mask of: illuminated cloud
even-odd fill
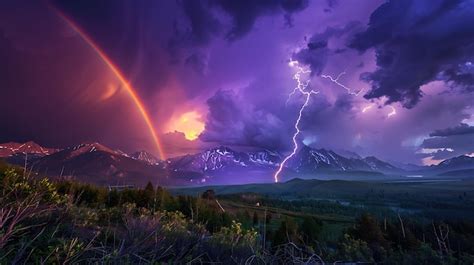
[[[183,113],[174,118],[172,118],[167,127],[168,127],[167,132],[173,132],[175,131],[184,133],[186,140],[193,140],[197,139],[204,129],[204,123],[201,114],[196,111],[189,111],[184,113]]]

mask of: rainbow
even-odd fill
[[[123,85],[123,86],[132,100],[142,117],[148,128],[150,134],[152,138],[161,159],[165,158],[162,146],[155,130],[149,114],[145,108],[144,104],[140,99],[137,93],[130,83],[126,79],[117,66],[113,64],[112,60],[108,57],[104,51],[102,51],[98,45],[71,19],[66,16],[63,12],[54,7],[51,8],[56,11],[56,12],[74,31],[78,33],[83,40],[94,50],[110,69]]]

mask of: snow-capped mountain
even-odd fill
[[[98,143],[86,143],[67,148],[47,156],[42,157],[33,162],[31,166],[39,173],[51,176],[71,177],[83,181],[103,185],[131,184],[136,185],[144,185],[149,181],[155,184],[170,184],[166,179],[166,174],[165,170],[162,166],[152,165],[140,160],[132,158],[119,151],[116,151]]]
[[[303,146],[292,159],[289,160],[288,167],[298,172],[314,172],[319,170],[342,171],[370,171],[386,173],[400,171],[398,168],[386,162],[384,162],[374,157],[369,157],[363,158],[352,156],[348,158],[340,155],[331,150],[321,149],[313,149],[307,146]]]
[[[249,160],[253,163],[262,165],[273,166],[278,166],[281,160],[281,155],[276,152],[271,151],[267,150],[263,150],[263,151],[252,152],[248,153],[249,157]]]
[[[224,146],[213,148],[196,154],[188,155],[172,158],[167,160],[168,166],[175,171],[207,172],[241,167],[273,167],[277,165],[280,160],[280,156],[276,153],[264,150],[265,151],[251,152],[239,152]]]
[[[142,161],[148,163],[146,164],[154,165],[158,164],[162,161],[150,153],[147,152],[143,150],[134,153],[129,156],[135,159]]]
[[[257,168],[266,168],[275,169],[284,158],[277,153],[265,150],[254,152],[238,152],[225,146],[221,146],[200,153],[173,158],[167,161],[168,167],[175,171],[201,172],[200,173],[247,168],[249,170]],[[334,151],[322,149],[313,149],[307,146],[303,146],[294,157],[289,160],[285,168],[298,172],[307,173],[326,170],[335,171],[369,171],[385,173],[398,172],[401,170],[386,162],[380,160],[374,157],[358,158],[355,157],[347,158],[336,153]]]
[[[64,149],[63,148],[62,153],[68,154],[67,159],[73,158],[79,156],[86,153],[99,152],[97,151],[104,152],[119,155],[119,152],[113,150],[107,147],[96,142],[92,143],[84,143]]]
[[[363,159],[362,160],[368,164],[371,170],[375,171],[384,172],[399,172],[400,170],[401,169],[387,162],[381,160],[373,156],[370,156]]]
[[[228,147],[220,146],[197,153],[172,158],[162,161],[145,151],[141,151],[130,155],[118,150],[114,150],[98,143],[85,143],[59,150],[42,147],[32,142],[22,144],[14,143],[0,144],[0,156],[4,158],[11,163],[25,165],[25,154],[28,154],[28,166],[41,174],[51,176],[72,176],[81,181],[104,185],[126,184],[143,185],[150,181],[159,185],[174,185],[200,183],[206,182],[227,183],[267,182],[272,180],[272,176],[284,157],[278,153],[267,150],[245,152],[237,151]],[[416,174],[433,176],[443,174],[447,176],[463,176],[467,174],[471,174],[474,169],[474,157],[461,156],[446,160],[436,166],[424,167],[420,170],[410,171],[398,167],[372,156],[363,158],[357,155],[345,156],[333,151],[324,149],[314,149],[307,146],[302,146],[286,165],[284,170],[287,176],[296,176],[300,173],[310,176],[332,172],[346,176],[350,178],[374,173],[378,174],[382,173],[390,175],[397,174]]]
[[[293,158],[289,160],[288,167],[298,172],[311,172],[317,170],[339,170],[343,171],[357,169],[359,169],[367,165],[359,159],[351,159],[343,157],[339,155],[332,151],[323,149],[313,149],[307,146],[303,146],[296,154]]]
[[[0,144],[0,157],[8,157],[18,155],[30,155],[40,157],[38,156],[43,156],[51,154],[57,151],[57,149],[50,148],[46,148],[39,145],[32,141],[27,141],[29,142],[21,143],[11,142]]]

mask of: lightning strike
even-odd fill
[[[299,65],[299,62],[295,60],[290,60],[288,64],[291,67],[296,67],[297,69],[296,73],[294,74],[293,79],[296,80],[297,86],[288,94],[288,98],[286,104],[286,106],[294,94],[299,93],[305,96],[305,100],[299,111],[297,119],[294,126],[295,132],[292,138],[293,144],[293,149],[291,153],[283,159],[274,175],[274,180],[276,183],[279,182],[279,176],[288,160],[292,158],[296,153],[298,149],[298,145],[297,138],[301,131],[299,127],[301,120],[303,111],[309,103],[311,95],[320,93],[313,90],[307,91],[306,89],[310,83],[310,79],[303,81],[301,76],[304,74],[310,73],[311,71]],[[335,78],[329,75],[321,75],[320,77],[327,79],[346,90],[348,94],[355,96],[359,96],[363,89],[361,89],[355,93],[354,90],[339,82],[339,79],[347,72],[342,72]],[[362,112],[364,113],[374,106],[372,104],[363,108]],[[389,115],[389,117],[396,114],[396,110],[392,106],[392,111]]]
[[[297,61],[289,60],[291,61],[287,64],[291,67],[293,67],[297,66],[297,71],[293,77],[293,79],[297,81],[297,85],[293,90],[290,94],[289,92],[288,98],[285,104],[286,105],[287,105],[289,101],[294,94],[299,91],[304,91],[304,90],[309,84],[310,80],[307,80],[304,82],[301,81],[301,75],[303,74],[307,74],[311,72],[310,70],[307,70],[302,67],[299,66],[299,62]]]
[[[329,79],[330,81],[343,88],[347,91],[347,93],[351,95],[357,96],[364,90],[362,89],[361,89],[357,92],[355,92],[350,88],[343,84],[339,82],[339,79],[347,72],[342,72],[335,78],[331,77],[333,76],[327,75],[321,75],[322,78]]]
[[[306,91],[307,86],[308,87],[310,80],[302,81],[302,75],[310,72],[310,70],[305,69],[299,65],[298,61],[290,60],[289,65],[291,67],[297,67],[297,72],[294,74],[293,79],[296,80],[297,86],[293,90],[288,96],[287,103],[295,93],[299,92],[301,94],[305,96],[305,100],[299,111],[297,119],[294,126],[295,132],[292,138],[293,144],[293,149],[291,153],[287,156],[284,159],[280,164],[278,169],[274,175],[274,180],[276,184],[279,180],[279,176],[283,169],[287,161],[293,157],[298,149],[298,143],[297,138],[301,131],[299,127],[304,109],[305,109],[309,102],[311,95],[319,94],[319,91],[309,90],[311,91]]]
[[[386,117],[390,118],[392,116],[397,114],[397,113],[396,109],[392,106],[387,106],[390,108],[391,108],[392,111],[386,115],[388,116]]]
[[[371,109],[373,107],[372,103],[371,105],[366,106],[362,109],[362,113],[364,113]]]

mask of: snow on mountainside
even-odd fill
[[[148,164],[153,165],[159,164],[160,160],[156,157],[150,153],[147,152],[143,150],[134,153],[129,156],[135,159],[142,161]]]
[[[363,161],[367,163],[373,171],[387,172],[401,170],[387,162],[385,162],[373,156],[370,156],[363,159]]]
[[[118,150],[114,150],[98,143],[85,143],[60,150],[45,148],[32,142],[28,142],[23,144],[15,143],[0,144],[0,155],[10,163],[24,165],[27,153],[28,159],[28,166],[40,173],[50,176],[73,176],[81,181],[90,182],[102,185],[115,184],[120,183],[142,185],[149,181],[163,185],[174,185],[219,181],[227,183],[248,182],[263,182],[272,180],[272,176],[284,157],[276,152],[265,150],[246,152],[237,151],[225,146],[221,146],[196,153],[172,158],[162,161],[146,151],[137,152],[130,155]],[[289,160],[285,167],[289,175],[297,176],[298,173],[313,175],[317,172],[326,174],[332,172],[346,174],[369,172],[393,175],[411,174],[430,175],[442,174],[459,176],[471,172],[474,167],[474,157],[461,156],[446,160],[435,166],[425,167],[418,167],[414,170],[403,169],[372,156],[363,158],[355,154],[343,155],[333,151],[324,149],[316,149],[302,145],[295,155]]]
[[[246,167],[276,166],[280,158],[278,154],[269,151],[249,152],[238,152],[223,146],[207,150],[200,153],[172,158],[167,160],[169,167],[175,171],[207,172],[220,170],[225,168]]]
[[[84,143],[60,150],[44,148],[32,142],[23,144],[11,143],[1,145],[0,157],[10,157],[10,161],[19,164],[24,161],[24,157],[12,156],[19,153],[37,154],[29,157],[29,161],[41,160],[35,165],[46,165],[52,163],[51,168],[63,168],[59,165],[67,164],[71,172],[74,171],[74,167],[85,167],[82,165],[69,162],[78,157],[82,158],[77,160],[88,160],[91,165],[91,169],[95,169],[92,165],[102,163],[104,156],[108,156],[110,161],[134,160],[142,164],[158,166],[172,172],[193,172],[201,175],[207,172],[262,169],[272,170],[277,167],[283,158],[280,154],[267,150],[248,152],[240,152],[224,146],[220,146],[197,153],[171,158],[163,162],[151,154],[145,151],[140,151],[129,155],[121,151],[112,149],[98,143]],[[348,171],[362,171],[395,172],[399,168],[373,157],[362,158],[356,155],[343,156],[331,150],[315,149],[303,145],[293,158],[288,161],[287,168],[296,172],[313,172],[319,170]],[[100,153],[98,162],[86,157],[91,157],[95,153]]]
[[[250,161],[257,164],[266,165],[277,166],[279,163],[281,159],[280,155],[278,153],[267,150],[266,150],[261,151],[248,153]]]
[[[67,158],[72,158],[86,153],[90,153],[100,151],[117,155],[120,155],[120,153],[109,148],[96,142],[94,143],[84,143],[71,147],[69,147],[61,151],[68,154]]]
[[[143,161],[132,158],[119,151],[115,151],[98,143],[85,143],[79,145],[67,148],[50,155],[42,157],[34,161],[32,167],[37,171],[52,176],[63,176],[72,177],[82,181],[89,182],[101,185],[115,185],[120,184],[145,185],[149,180],[154,184],[171,184],[167,182],[165,169],[161,166],[155,165],[151,165]]]
[[[443,161],[434,167],[439,170],[455,170],[466,169],[470,169],[474,168],[474,157],[471,157],[466,155],[463,155],[448,159],[447,159]]]
[[[16,155],[26,155],[24,154],[39,156],[43,156],[51,154],[57,151],[57,149],[50,148],[46,148],[39,145],[32,141],[28,141],[30,142],[20,143],[12,142],[0,144],[0,157],[8,157]]]
[[[336,153],[330,150],[320,149],[313,149],[304,145],[290,161],[289,159],[288,167],[298,172],[311,172],[319,170],[351,171],[377,171],[384,172],[388,169],[395,170],[396,168],[387,163],[381,161],[373,157],[363,158],[365,159],[350,157],[352,158],[347,158]]]
[[[167,160],[168,167],[175,171],[202,172],[200,173],[208,172],[247,168],[249,170],[257,168],[268,168],[275,169],[283,158],[277,153],[266,150],[255,152],[238,152],[227,147],[221,146],[200,153],[173,158]],[[299,172],[312,172],[320,170],[345,171],[373,171],[386,173],[399,171],[401,170],[386,162],[380,160],[374,157],[360,158],[351,157],[347,158],[336,153],[330,150],[320,149],[313,149],[304,145],[287,163],[286,168]]]

